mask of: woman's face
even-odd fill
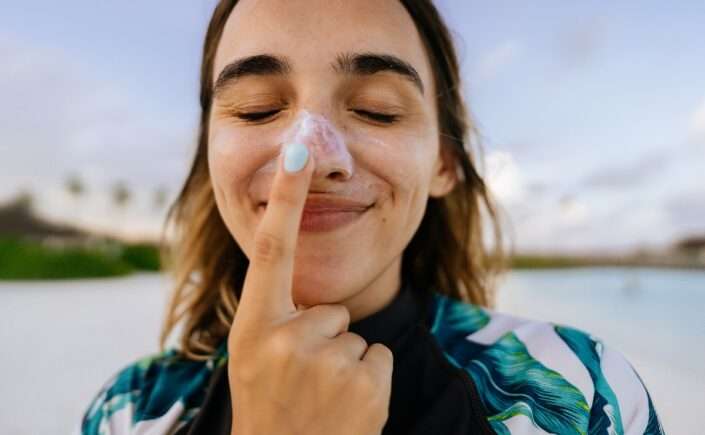
[[[209,125],[208,161],[217,205],[224,222],[247,256],[253,250],[253,235],[264,213],[279,153],[287,140],[298,140],[307,143],[316,166],[297,243],[292,294],[296,304],[346,303],[354,318],[395,291],[399,284],[402,253],[421,222],[429,195],[442,196],[454,186],[454,171],[441,159],[433,77],[422,43],[413,21],[399,1],[368,0],[241,0],[228,19],[215,59],[213,78],[216,90]]]

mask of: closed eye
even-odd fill
[[[377,122],[391,124],[397,121],[399,117],[398,115],[380,113],[364,110],[354,109],[353,112],[359,115]],[[277,109],[275,110],[260,112],[241,112],[236,114],[239,118],[249,122],[256,122],[265,120],[275,115],[281,111]]]
[[[373,120],[378,122],[390,124],[396,122],[399,117],[398,115],[386,114],[368,111],[366,110],[352,110],[357,114]]]
[[[242,112],[237,114],[238,117],[246,121],[253,122],[264,120],[276,114],[281,111],[279,109],[263,112],[250,112],[246,113]]]

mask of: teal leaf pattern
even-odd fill
[[[600,363],[602,343],[591,338],[583,332],[566,326],[557,325],[553,327],[556,332],[578,357],[585,366],[589,373],[595,387],[595,391],[589,423],[589,434],[613,434],[622,435],[624,431],[618,401],[614,392],[608,383],[602,371]]]
[[[657,415],[652,401],[649,393],[647,392],[649,411],[649,417],[647,426],[645,430],[644,435],[664,435],[664,430]]]
[[[652,401],[651,396],[646,388],[642,378],[636,371],[634,371],[642,385],[643,385],[646,391],[648,401],[649,415],[647,425],[643,435],[664,435],[665,433],[660,421],[656,412]]]
[[[587,370],[595,386],[595,392],[591,409],[580,390],[565,379],[562,375],[541,363],[530,354],[526,345],[513,331],[509,331],[490,344],[475,342],[467,337],[489,325],[491,318],[491,311],[470,303],[457,300],[434,292],[431,302],[431,332],[450,362],[467,373],[474,382],[487,413],[487,421],[497,434],[511,435],[507,420],[522,414],[536,427],[553,434],[623,434],[622,420],[616,396],[606,379],[600,366],[602,343],[583,331],[563,326],[554,325],[555,332],[578,357]],[[179,418],[182,423],[195,417],[205,397],[205,389],[215,369],[228,361],[225,339],[208,362],[185,360],[173,349],[141,359],[121,370],[107,382],[93,400],[82,422],[82,434],[102,434],[111,415],[127,407],[131,409],[134,426],[140,421],[161,417],[179,400],[184,406],[184,412]],[[664,435],[649,395],[649,419],[644,435]]]
[[[482,328],[489,322],[489,315],[479,307],[460,301],[439,298],[432,332],[441,344],[450,362],[466,370],[472,378],[489,413],[488,420],[497,433],[510,433],[503,421],[517,415],[525,415],[536,426],[549,433],[570,434],[584,434],[588,426],[589,408],[583,393],[559,374],[545,366],[531,356],[524,344],[512,331],[507,333],[490,346],[475,343],[464,338]],[[474,347],[474,353],[465,350]]]
[[[448,337],[455,336],[459,333],[466,335],[470,334],[479,330],[488,324],[490,320],[490,316],[481,307],[471,304],[461,302],[438,293],[434,293],[433,308],[435,310],[434,321],[431,327],[431,333],[438,337],[444,338],[443,342],[447,341]]]
[[[507,427],[503,422],[495,420],[491,420],[490,423],[491,428],[493,429],[496,434],[501,435],[511,435],[511,433]]]
[[[565,434],[582,434],[587,424],[589,409],[583,394],[574,386],[568,382],[558,373],[546,367],[531,356],[523,343],[512,331],[502,337],[492,346],[465,367],[476,383],[485,398],[488,410],[493,413],[489,420],[503,421],[519,414],[525,415],[537,426],[547,432]]]
[[[133,426],[141,421],[162,417],[179,399],[183,403],[185,411],[180,417],[180,421],[186,421],[193,418],[205,397],[205,387],[214,369],[225,361],[225,342],[218,350],[214,358],[205,363],[200,361],[192,361],[180,358],[176,350],[172,349],[142,358],[120,370],[111,378],[95,396],[82,421],[82,434],[102,434],[103,426],[112,415],[126,407],[131,406],[133,411],[132,422]]]
[[[461,302],[435,292],[431,308],[433,315],[433,322],[430,329],[431,334],[435,337],[440,347],[446,352],[446,356],[451,356],[450,360],[454,363],[454,358],[464,361],[468,361],[475,355],[483,351],[487,346],[466,340],[467,335],[471,334],[485,327],[490,322],[490,316],[485,310],[478,306]]]

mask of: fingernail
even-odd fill
[[[309,152],[307,148],[303,143],[297,142],[293,142],[286,145],[284,153],[284,168],[286,172],[297,172],[304,168],[308,159]]]

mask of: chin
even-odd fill
[[[354,286],[347,282],[345,273],[341,273],[341,269],[322,267],[313,264],[312,267],[307,267],[297,268],[294,273],[292,287],[292,296],[295,303],[308,306],[327,303],[338,303],[350,297],[354,290]]]

